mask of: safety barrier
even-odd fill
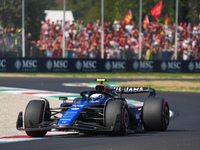
[[[157,60],[152,60],[148,61],[144,60],[127,60],[105,59],[74,59],[52,58],[10,58],[4,57],[6,58],[0,58],[0,72],[36,72],[34,73],[41,72],[55,72],[53,73],[59,72],[68,73],[72,72],[76,73],[93,72],[110,72],[114,73],[119,72],[152,72],[185,73],[200,73],[200,61],[179,61]]]

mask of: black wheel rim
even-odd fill
[[[124,122],[125,128],[128,128],[129,124],[129,117],[128,110],[126,109],[124,109]]]
[[[165,123],[168,124],[169,122],[169,109],[166,105],[165,107],[164,110],[164,115]]]

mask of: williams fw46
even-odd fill
[[[16,126],[18,130],[25,131],[27,135],[34,137],[40,137],[45,136],[47,132],[52,130],[52,129],[65,132],[70,130],[76,131],[80,133],[85,133],[89,134],[92,133],[98,134],[121,135],[125,135],[128,133],[133,133],[145,131],[166,131],[168,127],[170,118],[169,117],[169,106],[167,101],[163,98],[155,98],[155,90],[151,88],[143,87],[113,87],[109,85],[104,83],[107,79],[97,79],[95,80],[101,83],[96,85],[94,90],[90,90],[82,91],[79,98],[75,98],[73,101],[69,101],[66,96],[58,98],[63,101],[58,108],[51,108],[48,100],[43,98],[42,100],[31,100],[27,105],[25,111],[24,118],[22,112],[19,113],[17,120]],[[122,98],[123,94],[128,94],[145,93],[148,92],[149,94],[144,103],[143,106],[138,107],[132,104],[127,104],[126,98]]]

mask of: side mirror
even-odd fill
[[[68,101],[68,97],[59,97],[59,100],[63,100],[61,101],[66,102],[67,99]]]

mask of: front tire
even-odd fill
[[[42,119],[44,119],[43,117],[49,118],[50,116],[48,115],[49,111],[49,104],[46,104],[46,110],[44,110],[45,108],[45,101],[39,100],[31,100],[28,104],[25,111],[24,121],[25,125],[25,128],[38,128],[39,124],[43,121],[45,121]],[[47,131],[45,130],[41,130],[37,131],[26,131],[26,134],[33,137],[42,137],[46,135]]]
[[[114,101],[109,101],[106,107],[105,117],[106,127],[110,128],[112,131],[111,130],[110,135],[126,135],[126,131],[129,127],[130,122],[128,108],[126,101],[122,100],[112,100]]]
[[[166,131],[168,127],[170,118],[169,115],[169,106],[167,101],[162,98],[148,98],[144,103],[142,111],[142,115],[144,127],[145,130],[150,131]]]

